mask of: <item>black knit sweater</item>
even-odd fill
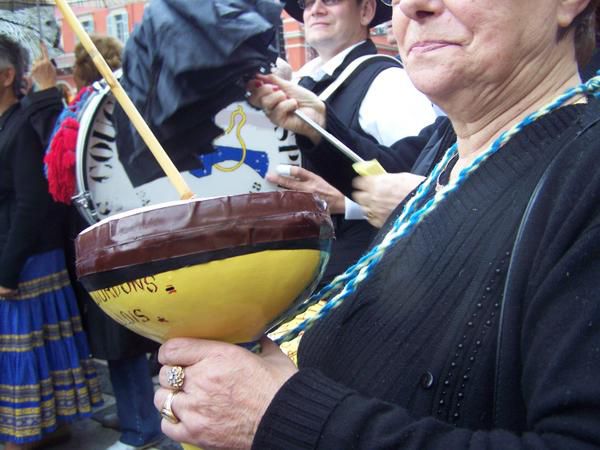
[[[566,106],[527,127],[473,173],[459,190],[441,204],[405,239],[388,252],[371,277],[337,310],[304,335],[299,350],[300,371],[281,388],[262,419],[254,443],[254,449],[481,449],[554,448],[567,449],[600,448],[600,177],[600,133],[598,100],[586,105]],[[527,209],[527,221],[519,227]],[[387,233],[389,222],[380,235]]]
[[[64,245],[64,207],[53,202],[48,192],[48,185],[44,174],[43,159],[48,136],[62,107],[61,99],[57,89],[52,88],[38,93],[16,104],[0,118],[0,287],[17,288],[19,275],[27,259],[34,254],[60,248]],[[10,130],[11,122],[18,123],[19,131]],[[19,123],[19,114],[25,114],[27,120]]]

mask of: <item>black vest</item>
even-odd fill
[[[375,142],[373,138],[362,130],[359,123],[359,112],[360,106],[373,80],[384,70],[394,67],[400,67],[399,63],[389,60],[374,60],[359,67],[327,100],[327,107],[331,107],[342,122],[352,129]],[[331,257],[321,284],[326,283],[336,276],[342,273],[363,254],[378,231],[365,220],[345,220],[343,215],[333,215],[336,238],[333,244]],[[342,63],[334,72],[331,77],[326,77],[321,81],[317,82],[310,90],[317,94],[323,92],[344,70],[352,61],[363,56],[377,53],[376,47],[370,39],[355,48],[347,55]],[[320,166],[304,158],[302,166],[321,176]]]

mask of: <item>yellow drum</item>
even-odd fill
[[[115,320],[135,332],[159,342],[175,337],[194,337],[241,343],[254,341],[291,314],[312,291],[320,279],[327,261],[333,232],[332,224],[324,202],[311,194],[287,191],[221,197],[205,200],[195,199],[162,204],[137,209],[107,218],[81,232],[76,241],[78,277],[98,305]]]

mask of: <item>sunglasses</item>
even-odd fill
[[[298,4],[301,9],[310,9],[316,2],[316,0],[297,0]],[[334,6],[344,1],[345,0],[321,0],[322,4],[327,7]],[[384,5],[388,6],[392,6],[393,0],[380,0]]]
[[[316,0],[298,0],[298,4],[301,9],[310,9],[316,2]],[[321,2],[325,7],[333,6],[337,5],[343,1],[344,0],[321,0]]]

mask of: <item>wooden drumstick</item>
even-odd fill
[[[66,0],[55,0],[56,4],[62,13],[64,18],[77,36],[98,70],[109,86],[113,94],[152,153],[170,181],[177,191],[181,199],[188,199],[194,196],[184,179],[160,144],[123,88],[81,24]]]

